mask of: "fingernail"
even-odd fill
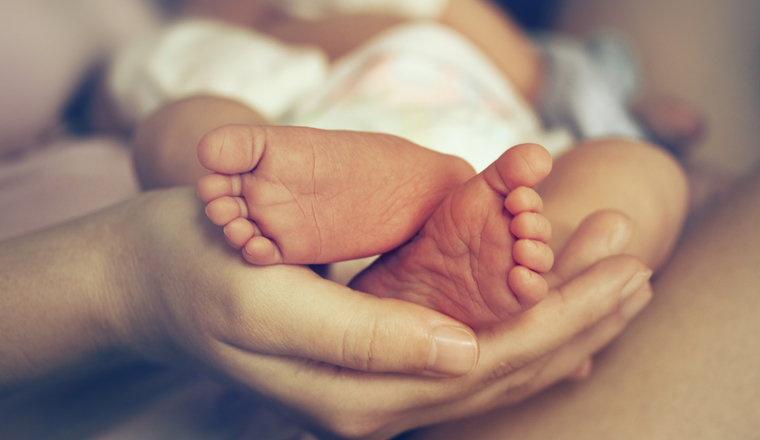
[[[651,278],[652,272],[651,270],[646,270],[637,273],[633,276],[622,290],[621,294],[621,298],[624,300],[628,298],[641,288],[647,281]]]
[[[430,353],[428,358],[427,369],[429,371],[449,375],[463,375],[469,373],[474,367],[477,362],[478,356],[478,347],[476,339],[471,333],[463,329],[452,327],[440,327],[434,330]]]
[[[650,294],[645,294],[643,293],[639,295],[635,295],[624,302],[620,308],[619,312],[625,319],[630,319],[637,315],[648,304],[652,297]]]
[[[619,222],[612,233],[609,242],[610,250],[613,255],[618,254],[624,251],[630,240],[632,232],[632,228],[630,226],[630,221],[626,221],[624,222]]]

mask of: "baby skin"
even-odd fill
[[[232,246],[242,250],[245,259],[255,265],[286,264],[323,264],[371,256],[389,251],[408,241],[423,225],[450,191],[474,175],[472,167],[461,158],[437,153],[400,138],[384,134],[321,130],[299,127],[255,126],[230,125],[214,130],[202,138],[198,146],[198,156],[202,165],[215,173],[202,177],[198,184],[198,194],[208,205],[205,213],[215,224],[224,226],[225,237]]]
[[[225,237],[234,248],[242,248],[245,259],[254,264],[292,263],[297,264],[326,263],[388,252],[353,281],[350,287],[382,297],[394,297],[428,306],[477,328],[503,321],[538,303],[549,290],[540,274],[550,269],[554,258],[546,243],[550,236],[550,224],[541,214],[542,200],[531,188],[549,174],[552,160],[544,148],[530,143],[511,148],[478,176],[461,159],[436,153],[391,135],[285,127],[226,126],[208,133],[198,145],[200,163],[214,172],[199,181],[198,193],[207,204],[207,214],[214,223],[225,226]]]

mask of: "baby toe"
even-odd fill
[[[520,213],[529,211],[539,213],[543,211],[543,202],[541,198],[535,190],[529,187],[521,186],[509,192],[505,199],[504,206],[511,214],[516,215]]]
[[[542,276],[522,266],[516,266],[508,273],[508,282],[510,289],[518,301],[523,311],[524,311],[534,306],[544,299],[548,294],[548,285]]]
[[[551,225],[548,219],[542,215],[532,212],[524,212],[515,216],[510,223],[510,232],[519,239],[527,239],[546,242],[551,238]]]
[[[280,264],[284,262],[281,252],[275,243],[271,240],[262,236],[255,236],[249,239],[243,248],[243,255],[247,262],[257,265],[267,265]]]
[[[200,163],[209,170],[224,174],[235,174],[247,172],[254,168],[262,155],[265,143],[266,131],[261,127],[238,125],[229,125],[212,130],[201,139],[197,147],[197,153]]]
[[[514,261],[518,264],[536,272],[543,273],[549,271],[553,264],[554,257],[552,252],[548,245],[542,242],[528,239],[521,239],[515,242],[512,252]]]
[[[509,149],[494,163],[505,185],[511,190],[521,186],[526,186],[531,187],[537,184],[549,174],[552,166],[552,161],[551,156],[546,149],[536,144],[520,144]]]
[[[226,196],[240,196],[242,191],[242,184],[240,174],[230,175],[226,175],[213,173],[204,176],[200,178],[197,187],[199,196],[203,201],[207,203],[218,198]]]
[[[205,210],[207,217],[215,224],[221,226],[225,225],[238,218],[243,217],[247,217],[247,208],[242,199],[238,198],[225,196],[211,201],[207,206]]]
[[[224,228],[224,234],[227,241],[234,249],[241,249],[256,233],[256,229],[254,224],[246,218],[238,217],[227,224]]]

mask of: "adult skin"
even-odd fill
[[[490,414],[419,433],[414,439],[544,439],[549,438],[586,439],[754,439],[760,430],[757,410],[760,405],[760,325],[756,315],[760,304],[760,228],[760,172],[756,172],[727,202],[717,208],[688,234],[654,284],[655,299],[627,331],[595,360],[595,370],[589,380],[555,387],[518,407],[495,411]]]
[[[45,231],[0,244],[0,320],[2,324],[0,388],[10,390],[68,366],[80,365],[105,350],[118,350],[181,365],[192,365],[274,399],[313,426],[346,437],[386,438],[408,429],[515,402],[563,378],[584,373],[585,360],[617,335],[650,298],[649,271],[634,257],[609,257],[623,248],[631,226],[617,213],[601,213],[581,227],[552,275],[559,285],[543,303],[516,319],[478,333],[479,361],[474,337],[451,352],[457,364],[470,353],[474,368],[466,376],[448,379],[428,372],[436,327],[448,327],[472,336],[471,330],[445,316],[413,304],[368,296],[319,278],[306,268],[281,266],[262,268],[249,266],[225,243],[219,230],[204,219],[202,205],[190,189],[176,189],[146,194],[115,208]],[[377,374],[392,371],[414,375]]]

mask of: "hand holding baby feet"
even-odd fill
[[[553,254],[546,243],[551,235],[549,221],[541,214],[542,200],[532,188],[547,176],[551,168],[551,157],[546,150],[536,144],[523,144],[511,148],[485,170],[451,192],[413,240],[400,248],[383,256],[351,282],[351,288],[383,297],[396,297],[433,308],[475,328],[481,328],[510,318],[535,305],[546,296],[549,287],[539,273],[549,271],[553,262]]]
[[[329,131],[298,127],[252,126],[232,125],[219,128],[206,135],[197,146],[200,163],[215,173],[203,177],[198,184],[198,195],[207,203],[206,214],[216,225],[223,225],[226,238],[233,247],[241,249],[246,260],[259,265],[283,263],[300,264],[328,263],[374,255],[389,251],[410,239],[422,226],[449,192],[475,173],[463,159],[437,153],[392,135],[343,131]]]

